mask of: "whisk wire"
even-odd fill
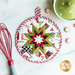
[[[1,44],[5,50],[6,52],[6,48],[5,48],[2,36],[1,31],[0,32],[0,40]]]
[[[2,34],[0,34],[1,35],[0,39],[2,52],[4,53],[8,60],[9,59],[10,59],[9,55],[5,47],[3,37],[2,39]]]
[[[11,34],[7,31],[9,30],[6,30],[8,35],[8,38],[5,32],[4,31],[5,38],[6,36],[5,40],[6,44],[8,47],[7,46],[7,50],[9,57],[9,61],[12,60],[12,39]],[[7,40],[7,41],[6,42],[6,40]]]
[[[7,36],[10,38],[9,41],[9,53],[10,51],[9,55],[10,53],[10,59],[12,59],[12,39],[11,35]]]
[[[2,46],[0,44],[0,48],[6,57],[8,59],[9,59]]]
[[[7,29],[6,25],[4,23],[0,23],[0,28]]]
[[[6,35],[3,29],[3,33],[5,41],[7,48],[7,50],[9,45],[8,44],[8,40]]]
[[[8,60],[11,61],[12,59],[12,50],[11,52],[12,48],[12,40],[11,42],[12,39],[10,34],[8,30],[6,29],[7,27],[3,25],[0,26],[2,26],[1,31],[2,29],[2,34],[0,30],[0,34],[1,44],[3,48],[2,49],[3,53],[4,52]],[[8,35],[6,35],[7,32]],[[5,31],[6,31],[6,32],[5,33]],[[3,36],[2,37],[2,35],[3,35]],[[4,38],[4,39],[3,40],[3,38]],[[5,42],[5,43],[4,44],[4,42]],[[4,50],[5,51],[3,51],[3,50]]]

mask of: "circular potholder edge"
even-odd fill
[[[34,17],[31,17],[26,20],[22,23],[21,24],[18,28],[15,36],[15,41],[16,47],[20,55],[24,58],[30,62],[35,63],[43,63],[47,62],[52,59],[54,59],[54,58],[58,53],[59,52],[62,45],[62,35],[60,30],[58,26],[56,25],[58,24],[54,24],[56,23],[50,19],[46,17],[42,16],[38,17],[49,21],[52,23],[53,23],[54,26],[57,27],[57,28],[60,34],[60,39],[61,37],[60,42],[60,44],[58,49],[56,53],[54,54],[56,55],[52,55],[54,56],[49,59],[44,61],[38,61],[40,62],[36,61],[30,60],[29,61],[28,56],[23,56],[23,53],[22,55],[19,49],[17,40],[17,36],[19,32],[19,31],[24,24],[29,21],[32,21],[30,20],[37,18],[33,16]]]

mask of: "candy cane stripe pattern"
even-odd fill
[[[41,8],[37,7],[35,10],[35,15],[36,17],[40,17],[41,15]]]

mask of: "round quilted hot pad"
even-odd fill
[[[34,63],[43,63],[47,62],[52,59],[57,55],[60,50],[62,41],[62,36],[59,28],[55,22],[48,18],[41,16],[41,10],[38,6],[35,10],[35,17],[31,17],[23,22],[19,27],[17,30],[16,34],[16,38],[14,39],[16,39],[15,43],[16,41],[16,46],[18,50],[21,55],[22,56],[27,60]]]

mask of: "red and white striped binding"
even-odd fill
[[[23,57],[30,62],[35,63],[43,63],[47,62],[52,59],[54,59],[54,58],[58,53],[59,52],[62,45],[62,37],[61,32],[58,26],[57,27],[57,23],[56,25],[55,22],[50,19],[46,17],[41,16],[41,8],[37,7],[35,10],[35,16],[29,18],[22,23],[17,30],[15,38],[16,46],[18,50],[22,57]],[[41,61],[37,62],[39,61],[34,61],[29,59],[28,56],[25,55],[24,57],[22,53],[21,55],[21,53],[18,46],[17,37],[19,31],[24,24],[25,26],[25,23],[32,20],[32,19],[36,19],[37,22],[39,22],[38,19],[40,19],[38,18],[47,20],[52,23],[53,23],[53,24],[58,30],[60,34],[60,39],[61,37],[60,42],[60,44],[58,49],[54,56],[49,59],[44,61]]]

